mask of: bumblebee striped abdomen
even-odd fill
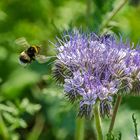
[[[31,61],[30,57],[27,55],[26,51],[24,51],[20,54],[19,58],[20,62],[26,64],[26,63],[30,63]]]

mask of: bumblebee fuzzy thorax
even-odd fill
[[[40,47],[35,45],[33,45],[30,47],[35,49],[34,50],[36,54],[39,54],[40,50]]]

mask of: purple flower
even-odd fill
[[[92,109],[97,100],[101,100],[101,103],[106,104],[103,102],[107,100],[112,96],[123,91],[129,93],[140,88],[139,79],[140,81],[140,54],[139,48],[135,49],[129,49],[132,47],[127,43],[123,43],[120,38],[120,42],[113,36],[109,36],[99,37],[93,33],[88,34],[80,33],[76,31],[64,37],[61,41],[58,39],[59,43],[56,47],[57,51],[58,51],[56,63],[54,70],[54,76],[57,80],[62,79],[61,81],[63,84],[65,93],[71,102],[77,101],[80,105],[80,109],[79,114],[81,116],[92,117]],[[110,106],[104,105],[108,108],[112,108]],[[135,81],[137,84],[137,89],[135,86]],[[140,89],[137,93],[139,94]],[[62,69],[63,66],[63,71]]]

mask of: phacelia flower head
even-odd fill
[[[129,93],[135,90],[140,89],[140,52],[137,46],[136,50],[130,46],[130,43],[123,43],[121,38],[119,42],[114,36],[109,36],[107,35],[102,37],[98,37],[95,33],[84,34],[77,31],[65,36],[62,40],[58,39],[58,45],[55,46],[58,52],[54,70],[54,77],[63,84],[64,88],[65,95],[68,97],[71,102],[75,102],[75,101],[79,102],[80,109],[79,110],[79,115],[81,116],[92,117],[92,109],[94,104],[99,100],[100,100],[102,104],[105,104],[105,101],[108,101],[114,95],[118,93],[124,92]],[[110,105],[104,105],[108,108],[110,108]],[[137,87],[134,86],[137,85]]]

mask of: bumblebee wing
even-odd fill
[[[17,39],[16,38],[15,42],[17,45],[21,45],[20,46],[25,48],[30,47],[30,45],[26,39],[25,37],[22,37]]]
[[[35,56],[35,59],[40,63],[45,63],[50,60],[51,57],[46,57],[48,56],[38,54],[38,55]]]

